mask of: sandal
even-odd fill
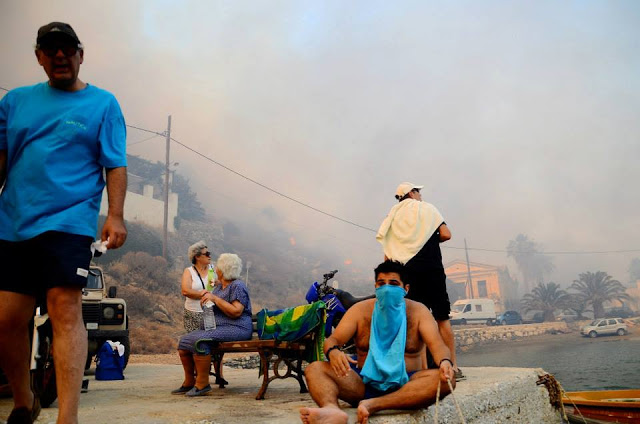
[[[466,380],[466,376],[463,374],[461,369],[459,367],[454,373],[455,378],[457,382],[459,381]]]
[[[175,389],[171,391],[171,394],[176,395],[186,394],[188,392],[195,387],[193,386],[185,386],[181,385],[178,389]]]
[[[199,389],[195,386],[188,391],[185,395],[191,397],[199,396],[203,396],[205,395],[212,390],[210,383],[209,385],[208,385],[201,389]]]
[[[41,410],[40,401],[38,397],[34,395],[34,399],[33,404],[31,410],[25,407],[16,408],[12,410],[7,420],[7,424],[32,424],[37,418]]]

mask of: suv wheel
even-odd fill
[[[590,331],[588,335],[590,336],[588,337],[595,338],[597,337],[597,332],[592,330],[593,331]]]
[[[466,319],[463,318],[460,322],[461,325],[466,325],[467,323]]]
[[[618,329],[617,334],[619,336],[624,336],[626,333],[624,329],[623,328],[619,328],[621,329]]]
[[[506,320],[503,319],[500,324],[503,326],[507,325],[507,324]]]

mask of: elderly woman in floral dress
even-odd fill
[[[252,313],[248,290],[244,282],[239,279],[242,269],[242,260],[235,254],[224,253],[218,258],[215,269],[218,280],[212,291],[204,294],[201,299],[201,304],[211,300],[214,304],[214,312],[217,328],[209,330],[196,330],[185,335],[179,340],[178,351],[185,375],[182,385],[177,389],[173,390],[171,394],[185,394],[189,396],[201,396],[212,390],[209,381],[209,373],[211,361],[210,342],[219,341],[250,340],[252,336]],[[194,379],[194,370],[196,375]]]

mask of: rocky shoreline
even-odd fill
[[[579,323],[568,324],[562,320],[558,322],[553,322],[533,324],[497,326],[480,326],[469,328],[454,328],[455,341],[457,350],[465,351],[476,346],[518,340],[524,338],[554,334],[566,334],[579,331],[580,325]]]

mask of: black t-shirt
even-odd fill
[[[406,263],[406,267],[410,268],[425,269],[443,269],[442,258],[440,246],[440,235],[439,226],[420,251]]]

